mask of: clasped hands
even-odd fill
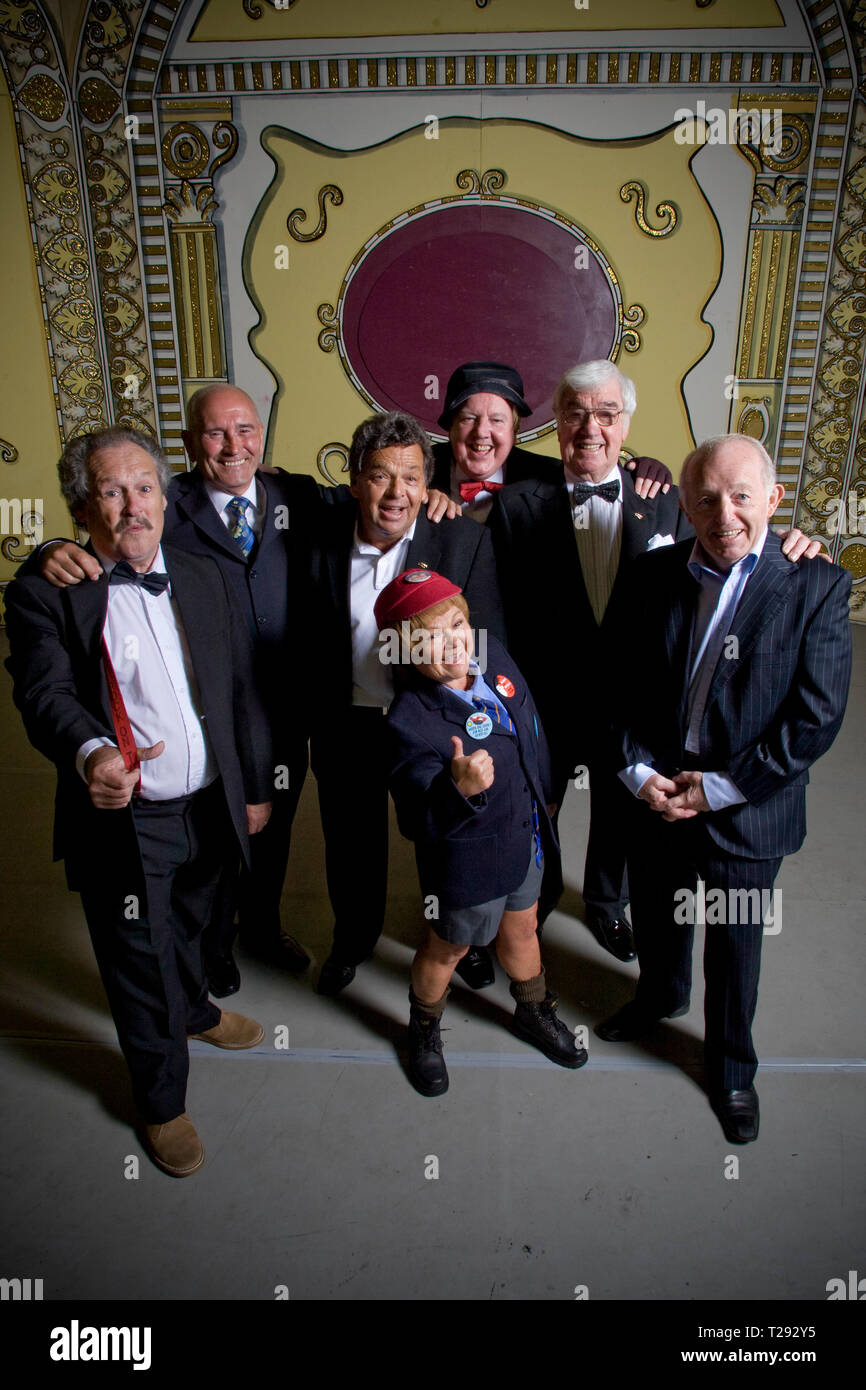
[[[654,811],[659,812],[666,821],[673,821],[692,818],[697,815],[711,810],[702,787],[702,771],[681,771],[672,779],[655,772],[644,784],[638,794],[639,798],[647,802]]]
[[[84,770],[91,799],[97,809],[121,809],[128,804],[139,783],[140,777],[139,767],[128,771],[120,752],[115,746],[105,745],[93,750],[86,759]],[[271,814],[272,802],[245,805],[249,835],[257,833],[265,827]],[[165,749],[165,742],[161,740],[151,747],[135,749],[140,763],[159,757]]]

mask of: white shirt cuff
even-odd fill
[[[83,781],[87,781],[85,773],[85,766],[87,759],[92,751],[99,747],[105,746],[110,747],[117,747],[111,740],[105,737],[98,737],[87,741],[80,747],[76,756],[75,766]]]
[[[627,767],[619,772],[618,777],[630,791],[637,797],[648,779],[655,774],[655,769],[648,765],[641,763]]]
[[[747,799],[739,790],[730,778],[725,773],[705,772],[702,777],[702,788],[707,801],[712,811],[717,811],[733,805],[745,803]]]

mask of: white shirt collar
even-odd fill
[[[166,567],[163,556],[161,543],[158,548],[152,564],[150,568],[146,573],[166,573]],[[107,558],[94,546],[93,548],[105,573],[110,574],[118,561],[111,560]]]
[[[355,525],[353,543],[354,554],[381,558],[390,554],[402,543],[413,539],[417,522],[417,515],[407,532],[384,550],[360,539],[357,519]]]
[[[257,478],[255,473],[248,486],[242,494],[233,494],[225,491],[209,481],[205,481],[205,487],[209,497],[217,513],[223,514],[228,503],[238,497],[242,496],[248,500],[256,511],[259,511]]]
[[[620,485],[620,499],[622,495],[621,478],[618,464],[616,464],[604,478],[597,480],[579,479],[564,464],[564,469],[567,486],[570,494],[576,484],[587,484],[591,486],[598,486],[605,483],[616,482]]]

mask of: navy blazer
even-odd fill
[[[571,755],[585,739],[581,756],[585,758],[594,746],[598,716],[609,708],[610,689],[618,669],[618,653],[611,635],[622,589],[634,559],[645,552],[652,536],[671,536],[676,540],[693,532],[680,507],[677,487],[648,501],[637,496],[632,473],[620,467],[623,488],[621,549],[617,574],[602,625],[596,622],[584,582],[569,497],[564,480],[555,485],[543,482],[520,484],[497,494],[488,520],[505,611],[508,647],[527,677],[556,756]]]
[[[520,671],[498,640],[490,639],[485,679],[493,690],[499,675],[507,675],[516,689],[513,697],[499,697],[515,725],[516,737],[495,721],[487,740],[472,739],[464,727],[473,709],[439,684],[415,674],[411,685],[396,696],[387,718],[391,754],[389,784],[402,834],[414,842],[422,895],[436,895],[441,905],[456,908],[488,902],[518,889],[526,876],[530,864],[531,802],[536,801],[548,871],[559,872],[559,850],[545,804],[553,799],[549,760],[545,739],[531,695]],[[461,737],[466,755],[484,747],[494,761],[494,782],[488,790],[470,801],[459,792],[451,776],[452,736]]]
[[[335,499],[335,504],[319,512],[317,529],[312,538],[310,576],[316,596],[316,618],[305,623],[305,631],[317,648],[315,702],[345,709],[352,701],[352,654],[349,600],[350,568],[358,506],[351,494],[342,489],[343,495]],[[422,502],[406,561],[406,568],[425,567],[448,577],[461,588],[468,604],[473,629],[485,628],[495,638],[504,638],[504,624],[491,539],[486,529],[463,517],[431,523]]]
[[[563,481],[563,468],[561,460],[534,453],[515,444],[503,464],[503,485],[509,486],[515,483],[527,481],[542,481],[554,484]],[[431,487],[450,495],[452,454],[450,441],[433,444],[434,470]]]
[[[699,770],[726,772],[748,801],[702,817],[711,836],[725,852],[749,858],[774,858],[797,851],[806,835],[805,794],[809,766],[830,747],[842,722],[850,679],[852,647],[848,609],[851,575],[819,558],[791,563],[783,557],[780,539],[771,532],[730,624],[729,635],[738,639],[731,656],[721,655],[710,686],[700,730]],[[690,540],[671,548],[657,551],[636,562],[622,616],[621,647],[625,657],[624,680],[620,688],[616,749],[620,768],[644,761],[666,776],[696,761],[684,751],[691,634],[700,587],[686,568],[693,544]],[[628,691],[640,688],[640,700],[627,702]]]
[[[97,810],[74,763],[79,747],[93,737],[115,738],[101,653],[101,640],[108,603],[109,576],[59,590],[36,573],[10,581],[5,594],[11,656],[5,661],[14,682],[14,697],[32,744],[58,767],[58,784],[55,808],[54,859],[64,858],[70,888],[104,882],[109,874],[122,875],[130,893],[145,891],[131,805],[119,810]],[[208,734],[242,853],[248,855],[245,806],[270,800],[273,792],[272,757],[265,713],[256,698],[248,662],[249,645],[239,631],[226,584],[214,560],[181,551],[163,543],[163,554],[184,628]]]

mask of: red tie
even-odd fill
[[[469,481],[459,483],[460,498],[464,502],[472,501],[477,497],[480,492],[485,491],[492,493],[499,490],[503,487],[502,483],[486,481]]]

